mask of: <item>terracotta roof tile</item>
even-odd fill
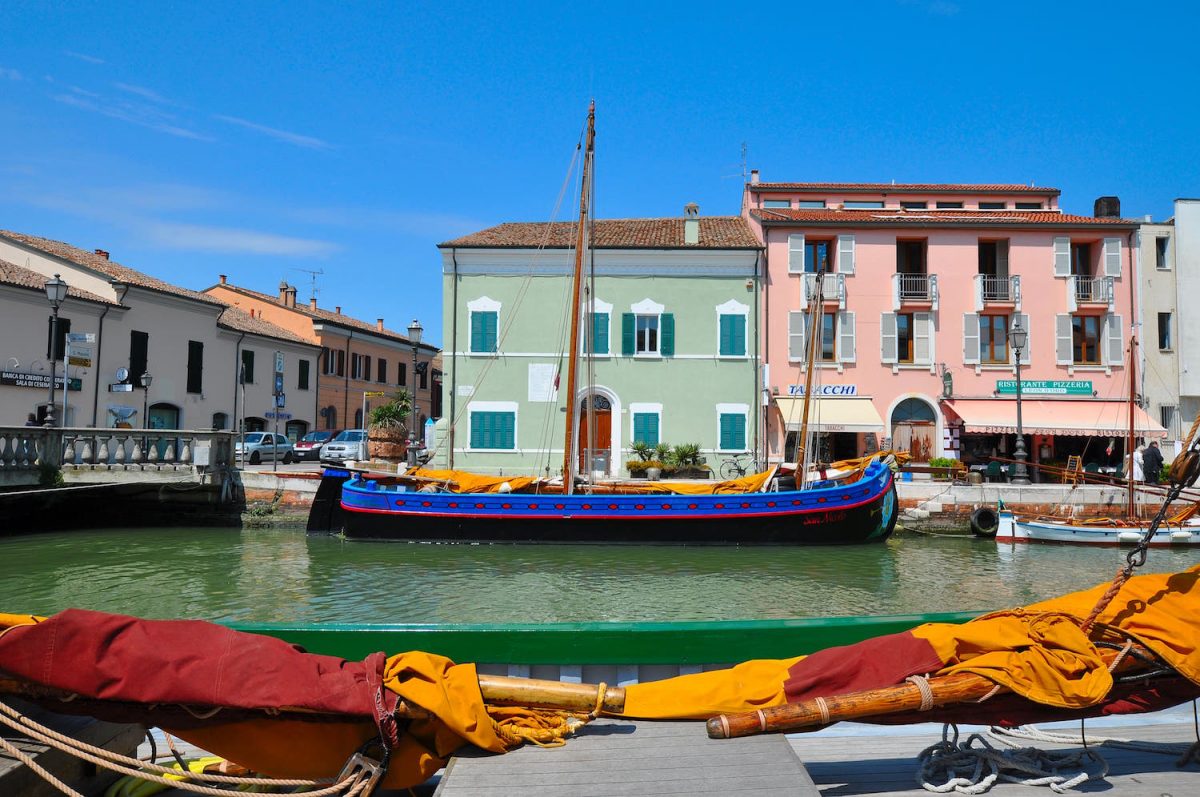
[[[1038,187],[1019,184],[930,184],[874,183],[760,182],[746,185],[751,192],[778,191],[805,192],[832,191],[847,193],[964,193],[1060,195],[1059,189],[1048,187]]]
[[[592,244],[593,249],[690,249],[758,249],[762,246],[741,217],[699,217],[699,244],[684,244],[684,218],[603,219],[595,221]],[[439,244],[443,248],[569,248],[574,246],[577,226],[575,222],[508,222]]]
[[[0,283],[38,290],[44,296],[44,285],[48,278],[44,275],[0,259]],[[68,284],[68,297],[86,301],[114,306],[118,306],[117,302],[74,287]]]
[[[301,343],[319,349],[318,345],[285,329],[258,317],[253,317],[241,309],[227,305],[218,320],[218,325],[237,331],[297,343]]]
[[[10,231],[0,230],[0,236],[13,242],[42,252],[105,275],[113,280],[159,292],[180,296],[210,304],[221,304],[211,297],[198,292],[168,283],[120,264],[105,257],[62,242]]]
[[[765,224],[797,224],[863,226],[909,226],[926,227],[949,226],[977,226],[1000,227],[1023,226],[1060,227],[1081,226],[1136,226],[1136,221],[1119,218],[1100,218],[1067,214],[1051,211],[906,210],[894,209],[854,210],[782,209],[754,209],[750,213]]]

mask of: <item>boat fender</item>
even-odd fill
[[[501,484],[497,489],[497,492],[504,494],[510,493],[512,492],[512,488],[510,483],[506,481]]]
[[[999,520],[996,510],[990,507],[979,507],[972,512],[970,518],[970,527],[972,534],[978,537],[989,538],[995,537],[998,529]]]

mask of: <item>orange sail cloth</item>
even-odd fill
[[[521,492],[542,480],[533,477],[521,476],[506,477],[490,476],[455,470],[438,470],[422,468],[411,471],[409,475],[435,482],[441,482],[449,490],[456,493],[495,493],[504,491]],[[509,485],[503,489],[503,485]]]
[[[1097,620],[1155,652],[1184,677],[1159,683],[1117,686],[1092,640],[1079,628],[1109,584],[1018,609],[992,613],[962,625],[932,624],[795,659],[751,661],[729,669],[628,686],[625,714],[629,718],[702,719],[721,713],[741,713],[784,703],[897,685],[912,675],[946,675],[963,670],[979,674],[1013,691],[982,704],[881,718],[881,723],[953,720],[1008,724],[1161,709],[1200,695],[1200,570],[1200,565],[1181,573],[1137,576],[1129,580]]]

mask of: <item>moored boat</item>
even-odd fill
[[[1010,511],[1001,509],[995,539],[1001,543],[1041,542],[1117,546],[1132,546],[1138,544],[1150,529],[1150,522],[1132,523],[1118,523],[1106,518],[1092,520],[1082,519],[1071,521],[1055,518],[1019,518]],[[1151,546],[1163,547],[1200,545],[1200,520],[1192,517],[1180,520],[1166,520],[1157,527],[1147,543]]]

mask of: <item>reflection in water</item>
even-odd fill
[[[896,536],[883,545],[840,547],[750,547],[454,545],[351,542],[325,536],[306,536],[302,530],[142,529],[35,535],[0,539],[0,611],[50,613],[73,606],[146,616],[270,622],[359,622],[382,623],[515,622],[757,619],[988,610],[1026,604],[1109,580],[1124,560],[1124,550],[1058,546],[998,546],[996,542],[966,537]],[[1194,551],[1152,550],[1146,572],[1182,570],[1194,563]]]

